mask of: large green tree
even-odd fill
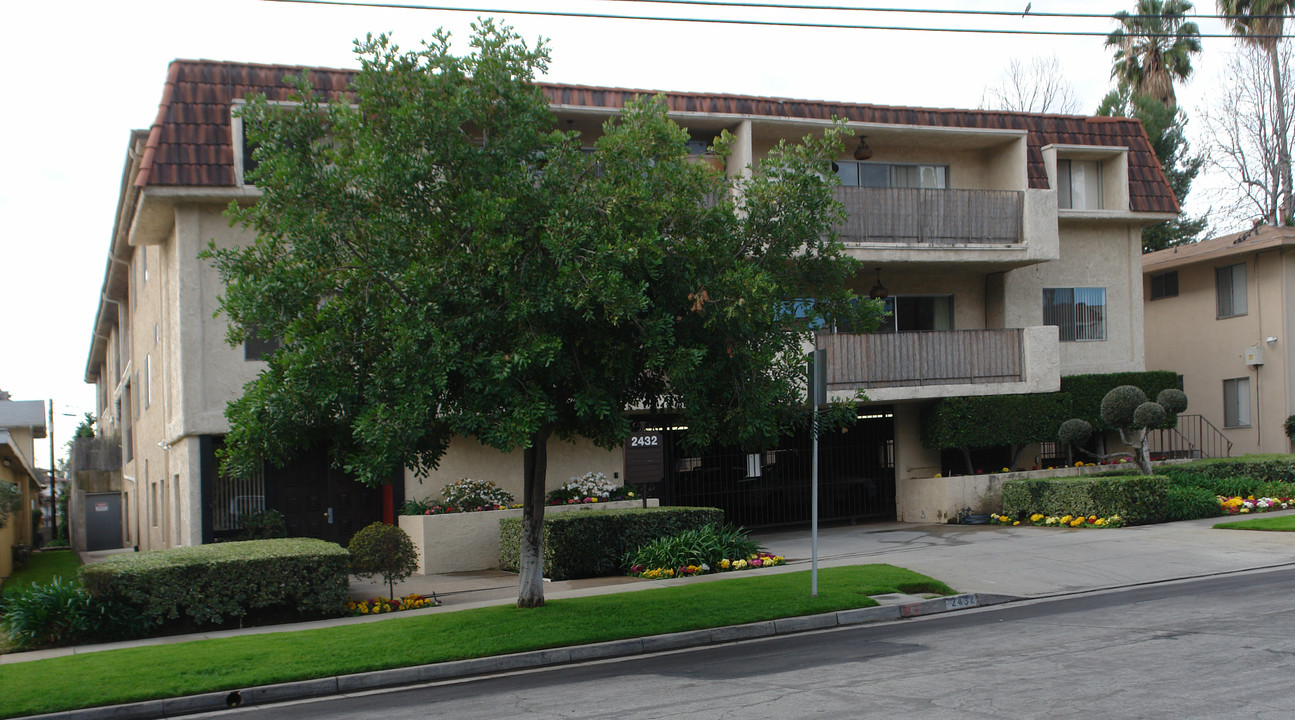
[[[1153,149],[1180,206],[1184,205],[1193,183],[1205,161],[1203,153],[1193,153],[1185,134],[1187,117],[1181,109],[1168,107],[1157,99],[1146,95],[1134,94],[1127,85],[1109,92],[1098,108],[1096,114],[1102,116],[1132,117],[1141,121]],[[1197,241],[1208,223],[1205,217],[1193,218],[1180,216],[1174,220],[1145,227],[1142,233],[1143,252],[1150,252]]]
[[[841,150],[840,129],[772,150],[749,175],[734,179],[688,159],[687,132],[672,122],[658,99],[637,100],[605,125],[592,153],[582,152],[578,136],[560,132],[534,77],[546,67],[547,51],[486,20],[475,32],[468,55],[455,57],[443,32],[417,52],[400,51],[384,36],[356,44],[361,63],[350,103],[324,103],[303,83],[295,106],[250,100],[244,115],[258,163],[253,179],[262,194],[256,204],[230,212],[258,234],[247,248],[207,251],[227,286],[222,302],[234,344],[254,333],[282,339],[263,372],[229,408],[228,469],[246,472],[266,460],[281,464],[327,437],[337,464],[366,482],[379,483],[407,467],[422,475],[436,466],[453,436],[469,436],[501,451],[524,449],[523,530],[519,606],[543,604],[540,548],[548,440],[581,436],[614,448],[631,432],[630,408],[678,410],[695,443],[732,442],[758,449],[804,421],[804,348],[817,322],[847,319],[867,328],[881,311],[876,301],[857,302],[845,284],[857,267],[833,241],[831,228],[839,213],[823,168]],[[817,297],[805,313],[791,313],[794,298]],[[715,152],[725,154],[727,136],[716,141]]]
[[[1191,57],[1202,51],[1197,23],[1185,19],[1194,6],[1187,0],[1138,0],[1134,12],[1121,11],[1113,16],[1121,25],[1106,38],[1105,46],[1115,50],[1111,77],[1120,84],[1129,86],[1136,93],[1155,98],[1172,109],[1177,104],[1173,83],[1187,79],[1192,73]]]
[[[1229,24],[1234,34],[1263,49],[1269,60],[1274,98],[1285,98],[1288,90],[1278,49],[1287,15],[1295,14],[1295,0],[1216,0],[1220,13],[1229,17]],[[1266,218],[1272,225],[1287,222],[1292,216],[1293,190],[1289,121],[1285,102],[1276,102],[1272,105],[1276,115],[1276,126],[1273,130],[1273,140],[1278,158],[1278,200],[1276,217]]]

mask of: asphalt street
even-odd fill
[[[431,718],[829,718],[1290,718],[1295,707],[1295,569],[1283,568],[1073,595],[929,617],[415,687],[207,714],[213,718],[370,718],[388,720]]]

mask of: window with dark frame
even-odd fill
[[[1249,378],[1223,379],[1224,428],[1247,427],[1251,425],[1250,410],[1251,401],[1249,387]]]
[[[833,170],[840,180],[842,186],[851,187],[944,189],[948,189],[948,165],[926,164],[910,164],[839,161],[833,164]]]
[[[1059,330],[1059,340],[1064,342],[1106,340],[1105,306],[1106,288],[1043,288],[1043,324],[1057,326]]]
[[[1221,319],[1246,315],[1248,311],[1246,266],[1244,262],[1216,269],[1217,311],[1217,318]]]
[[[1177,271],[1172,271],[1164,273],[1155,274],[1150,277],[1150,300],[1156,300],[1178,296],[1179,292],[1178,283],[1178,275]]]

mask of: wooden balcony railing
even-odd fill
[[[838,187],[835,195],[845,206],[847,218],[844,224],[836,228],[841,241],[847,243],[902,243],[936,245],[981,244],[1020,244],[1022,239],[1024,193],[1016,191]]]
[[[1021,382],[1025,380],[1023,330],[1003,329],[857,334],[819,334],[817,347],[826,351],[827,390],[839,390],[946,385]]]

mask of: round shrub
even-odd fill
[[[1156,402],[1162,406],[1168,414],[1176,415],[1185,412],[1188,406],[1188,399],[1186,395],[1183,391],[1173,388],[1163,389],[1157,396]]]
[[[369,577],[379,574],[389,586],[389,598],[394,600],[394,584],[410,576],[417,568],[417,553],[408,535],[399,527],[376,522],[364,528],[353,537],[348,547],[352,572],[359,577]]]
[[[1134,414],[1138,407],[1147,401],[1146,395],[1140,388],[1130,385],[1123,385],[1112,389],[1103,397],[1100,407],[1100,415],[1103,422],[1113,428],[1126,428],[1133,426]]]
[[[1144,402],[1135,409],[1132,420],[1132,426],[1136,428],[1159,428],[1165,426],[1168,416],[1163,406],[1153,402]]]
[[[1064,443],[1074,445],[1084,445],[1088,442],[1092,435],[1093,431],[1091,424],[1084,420],[1076,418],[1065,421],[1061,425],[1058,434],[1059,440]]]

